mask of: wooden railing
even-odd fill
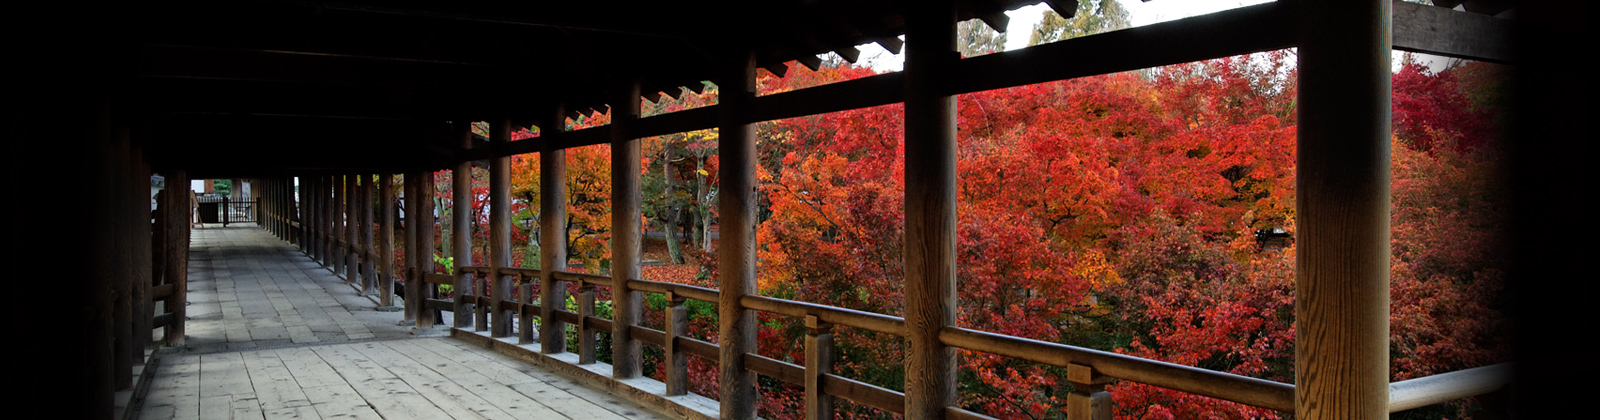
[[[1100,418],[1100,412],[1109,417],[1112,402],[1104,387],[1115,380],[1130,381],[1267,409],[1294,412],[1295,386],[1288,384],[1098,350],[962,328],[945,327],[939,337],[944,345],[1066,368],[1074,390],[1068,396],[1068,418]],[[802,319],[806,326],[804,366],[754,354],[744,354],[744,364],[749,371],[805,388],[804,406],[807,414],[832,412],[832,398],[841,398],[890,413],[904,414],[904,393],[833,374],[833,328],[839,325],[905,337],[904,319],[881,314],[762,296],[745,296],[740,303],[750,309]],[[720,299],[719,290],[687,285],[634,279],[627,283],[634,290],[666,296],[665,331],[636,325],[628,327],[638,341],[662,348],[667,396],[684,395],[688,389],[687,354],[717,362],[721,356],[718,345],[688,336],[686,302],[691,299],[716,304]],[[1390,412],[1399,411],[1494,392],[1510,383],[1511,364],[1502,364],[1391,383]],[[612,320],[594,317],[594,287],[612,287],[615,281],[608,276],[552,271],[554,278],[579,284],[578,313],[560,309],[553,311],[560,320],[578,326],[580,364],[595,363],[595,333],[612,331]],[[539,304],[501,299],[501,309],[518,311],[520,344],[534,344],[532,320],[540,315]],[[544,274],[536,269],[502,268],[500,274],[517,279],[523,297],[533,296],[531,280]],[[466,300],[478,304],[478,331],[487,330],[489,298],[481,284]],[[985,419],[990,417],[955,407],[947,407],[946,414],[955,419]],[[458,272],[491,279],[494,273],[489,267],[459,267]],[[451,277],[439,274],[440,282]]]

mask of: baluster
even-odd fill
[[[1100,373],[1089,366],[1072,363],[1068,365],[1068,381],[1074,386],[1067,398],[1068,418],[1075,420],[1110,420],[1112,416],[1112,402],[1110,394],[1105,391],[1105,385],[1110,382],[1111,378]]]
[[[682,352],[676,341],[678,337],[687,335],[688,318],[685,303],[686,299],[682,296],[669,290],[665,293],[669,306],[666,312],[664,350],[664,362],[666,366],[665,387],[667,396],[685,395],[688,389],[687,372],[687,354]]]
[[[518,319],[519,317],[518,330],[519,344],[531,344],[535,343],[532,321],[534,314],[527,310],[527,305],[533,302],[531,298],[533,291],[532,285],[529,278],[519,274],[517,278],[521,284],[520,289],[520,296],[517,300],[518,304]]]
[[[805,384],[804,411],[806,420],[833,419],[833,397],[824,393],[822,386],[825,375],[831,374],[834,354],[832,324],[822,321],[814,315],[806,315],[805,322],[807,329],[805,363]]]
[[[487,300],[489,289],[488,283],[495,280],[495,276],[483,276],[473,283],[475,288],[474,293],[476,304],[474,307],[475,313],[475,331],[483,332],[489,330],[489,312],[491,308],[484,304]],[[480,275],[484,273],[479,272]]]
[[[588,282],[582,282],[579,291],[579,316],[577,327],[580,341],[579,348],[580,364],[591,364],[596,362],[596,351],[597,331],[589,327],[586,318],[594,316],[595,298],[595,285]]]

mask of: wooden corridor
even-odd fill
[[[600,391],[585,388],[564,377],[448,337],[446,327],[417,329],[400,325],[400,313],[376,311],[377,303],[291,247],[255,226],[208,227],[193,230],[188,339],[185,349],[160,356],[158,366],[135,419],[381,419],[655,419],[660,415]]]
[[[1589,236],[1570,228],[1571,195],[1514,188],[1510,224],[1527,227],[1508,240],[1518,322],[1559,332],[1520,327],[1511,339],[1525,364],[1484,367],[1390,383],[1391,58],[1396,50],[1520,65],[1527,92],[1580,93],[1565,53],[1586,28],[1565,5],[1477,0],[1319,2],[1281,0],[975,57],[961,57],[957,24],[976,18],[995,30],[1007,27],[1007,12],[1038,0],[655,2],[620,7],[579,2],[209,2],[184,0],[85,6],[66,2],[19,2],[21,60],[7,133],[20,197],[45,203],[41,210],[13,205],[25,272],[23,322],[44,319],[21,344],[38,346],[20,363],[56,369],[25,387],[50,393],[37,418],[124,418],[116,400],[144,382],[151,385],[136,418],[533,416],[536,402],[558,413],[556,401],[582,401],[596,410],[575,417],[646,415],[490,353],[453,350],[476,345],[521,353],[642,403],[689,397],[687,358],[700,357],[718,368],[715,410],[662,408],[678,418],[756,419],[761,377],[801,387],[808,419],[833,418],[837,399],[916,419],[992,419],[959,399],[960,352],[979,352],[1065,369],[1072,420],[1112,418],[1111,381],[1134,382],[1293,414],[1298,419],[1383,419],[1396,411],[1494,392],[1511,395],[1518,418],[1555,418],[1535,412],[1590,395],[1565,386],[1588,355],[1582,346],[1550,345],[1592,306],[1562,284],[1592,270],[1585,249],[1557,245]],[[961,327],[958,321],[958,95],[1289,48],[1296,49],[1295,351],[1293,384]],[[758,123],[894,104],[903,108],[904,219],[902,307],[890,315],[763,296],[757,282],[756,228],[762,217]],[[642,138],[702,129],[716,129],[719,228],[715,289],[648,281],[640,273]],[[605,276],[567,272],[567,148],[609,145],[611,273]],[[1515,183],[1586,179],[1570,134],[1585,107],[1518,93],[1517,142],[1505,155]],[[152,215],[152,173],[173,192],[197,179],[247,179],[262,183],[259,222],[279,239],[253,228],[189,231],[191,210],[186,194],[164,194]],[[835,373],[833,327],[866,329],[905,340],[904,386],[889,390]],[[759,96],[758,69],[782,78],[792,61],[816,71],[828,52],[854,63],[868,42],[905,57],[901,71]],[[466,172],[488,170],[487,219],[468,218],[473,200],[454,200],[451,220],[435,220],[434,188],[418,188],[441,171]],[[758,355],[758,314],[805,324],[804,366]],[[538,206],[540,270],[512,266],[513,230],[528,228],[510,210]],[[472,235],[455,235],[448,273],[433,264],[434,225],[445,223],[456,233],[484,229],[488,253],[474,262]],[[717,104],[647,117],[640,104],[703,89],[717,86]],[[511,195],[513,158],[538,153],[538,203]],[[717,333],[703,341],[687,334],[688,300],[716,306]],[[668,367],[664,380],[644,385],[643,346],[659,347]],[[640,322],[646,296],[666,298],[669,319],[659,331]],[[610,113],[610,124],[568,129],[568,119],[602,114]],[[361,273],[363,290],[385,292],[377,303],[334,275]],[[449,197],[479,196],[468,176],[454,177]],[[140,357],[160,346],[178,347],[149,372]],[[1071,17],[1080,1],[1046,1],[1057,14]],[[517,388],[537,381],[562,391],[555,396]],[[403,267],[373,268],[397,252],[409,256]],[[403,223],[407,243],[357,233],[395,233]],[[611,297],[609,318],[596,311],[599,289]],[[458,292],[453,300],[431,299],[444,284]],[[571,327],[581,338],[569,349],[561,333]],[[413,179],[397,197],[395,180]],[[389,301],[391,289],[415,299]],[[424,326],[418,338],[402,320]],[[539,135],[512,141],[523,128]]]

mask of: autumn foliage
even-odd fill
[[[1293,52],[1282,51],[960,95],[958,99],[957,273],[960,326],[1286,382],[1293,382],[1295,81]],[[1399,380],[1507,361],[1502,289],[1504,263],[1495,252],[1505,209],[1497,162],[1490,150],[1497,140],[1492,85],[1478,63],[1469,79],[1407,63],[1394,75],[1392,377]],[[903,311],[904,139],[902,106],[897,104],[759,123],[758,286],[763,295],[893,315]],[[665,265],[644,267],[646,279],[715,287],[716,130],[646,139],[644,166],[647,229],[675,250]],[[1000,418],[1064,418],[1068,385],[1062,369],[964,350],[960,357],[960,402],[966,408]],[[609,149],[604,145],[568,150],[568,235],[574,266],[602,272],[609,263]],[[1110,386],[1118,418],[1277,418],[1281,413],[1124,381]],[[904,343],[898,338],[840,326],[836,373],[893,390],[903,386]],[[513,159],[514,213],[533,222],[513,239],[536,256],[538,157],[530,155]],[[761,73],[761,95],[875,75],[871,69],[843,65],[812,71],[792,66],[783,78]],[[758,330],[761,355],[803,363],[800,320],[765,314]],[[799,388],[762,378],[761,417],[797,418]],[[644,105],[649,115],[713,103],[715,86]],[[691,303],[690,335],[716,343],[716,310],[708,304]],[[716,364],[691,357],[691,390],[716,398]],[[889,417],[869,408],[842,402],[838,417]],[[664,301],[651,295],[644,323],[659,328]],[[1469,404],[1436,409],[1444,416],[1471,416]],[[665,371],[651,358],[645,367],[659,379]],[[604,124],[603,114],[574,124]]]

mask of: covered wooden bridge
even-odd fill
[[[111,418],[117,391],[134,387],[134,369],[152,346],[184,344],[189,228],[181,196],[166,196],[151,224],[146,179],[159,172],[170,187],[205,178],[253,178],[263,199],[263,228],[392,305],[389,278],[406,278],[403,309],[392,317],[426,328],[452,313],[452,337],[555,370],[681,417],[754,418],[757,374],[804,386],[807,418],[827,418],[837,397],[913,418],[986,418],[956,406],[957,348],[992,353],[1066,368],[1073,386],[1071,418],[1109,418],[1108,380],[1134,381],[1286,412],[1305,419],[1381,418],[1397,410],[1503,390],[1512,376],[1506,365],[1396,383],[1388,382],[1390,52],[1394,49],[1521,64],[1535,77],[1550,68],[1520,58],[1576,32],[1569,17],[1535,2],[1520,16],[1552,24],[1528,25],[1489,16],[1519,2],[1435,2],[1285,0],[963,60],[956,51],[956,22],[973,18],[1003,30],[1007,11],[1029,2],[992,0],[878,1],[646,2],[599,6],[581,2],[265,1],[130,1],[73,10],[18,9],[13,15],[87,36],[69,37],[26,31],[13,35],[32,58],[12,112],[13,182],[46,185],[21,201],[66,194],[60,214],[11,213],[25,242],[39,239],[50,259],[13,284],[39,306],[13,318],[49,331],[16,347],[51,361],[45,391],[81,402],[46,409],[66,418]],[[1281,383],[961,328],[956,325],[955,100],[957,94],[1285,48],[1299,48],[1296,383]],[[905,106],[905,318],[760,296],[755,287],[755,122],[903,102]],[[715,290],[640,280],[640,138],[706,128],[720,129],[720,286]],[[611,144],[613,269],[609,277],[566,272],[564,243],[555,224],[543,228],[541,270],[510,268],[509,156],[539,152],[542,223],[564,219],[564,148]],[[455,235],[455,273],[436,274],[429,250],[406,249],[407,269],[395,274],[373,260],[392,254],[393,239],[357,235],[394,224],[391,194],[394,174],[421,180],[440,170],[466,171],[475,164],[491,172],[489,260],[471,261],[471,235]],[[835,324],[903,336],[909,345],[904,391],[879,388],[830,373],[831,329]],[[755,95],[757,69],[782,73],[788,60],[815,67],[827,51],[854,61],[865,42],[905,53],[904,71],[768,96]],[[755,354],[757,311],[803,319],[809,329],[804,366]],[[1537,231],[1515,238],[1515,283],[1570,269]],[[1518,179],[1565,175],[1562,156],[1530,128],[1512,155]],[[430,244],[434,222],[469,232],[468,219],[433,220],[431,188],[407,190],[408,244]],[[720,87],[717,105],[641,119],[638,101],[700,88],[706,79]],[[686,357],[703,357],[720,365],[720,389],[713,407],[686,397]],[[1552,358],[1535,357],[1516,368],[1515,407],[1539,409]],[[720,308],[717,344],[684,337],[684,301],[708,301]],[[664,294],[671,305],[664,331],[639,325],[644,294]],[[665,383],[641,377],[641,345],[662,347],[669,367]],[[1518,192],[1516,217],[1527,221],[1550,215],[1548,197]],[[566,132],[565,118],[609,107],[613,121],[605,126]],[[612,319],[593,317],[594,290],[607,287],[615,298]],[[1542,110],[1519,115],[1522,127],[1538,127],[1563,114]],[[1538,321],[1562,315],[1543,305],[1527,305],[1517,316]],[[454,301],[428,298],[437,283],[463,290]],[[566,284],[579,284],[579,311],[564,311]],[[538,138],[511,142],[513,130],[537,126]],[[583,337],[577,349],[565,346],[567,324]],[[473,137],[470,123],[489,122],[488,139]],[[595,349],[595,334],[610,334],[614,348]],[[1057,0],[1050,7],[1071,15],[1076,1]],[[1522,355],[1546,356],[1562,350],[1518,348]],[[610,352],[613,365],[596,364],[596,352]],[[458,197],[471,187],[456,176]]]

